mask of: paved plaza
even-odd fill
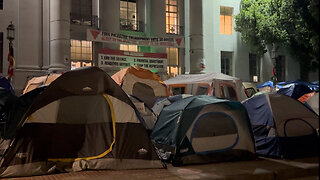
[[[163,179],[167,180],[198,179],[219,179],[254,180],[271,180],[275,179],[308,180],[315,180],[319,179],[319,157],[311,157],[309,158],[291,160],[285,160],[265,158],[261,158],[251,161],[247,161],[227,162],[198,165],[175,167],[169,164],[168,165],[167,169],[130,170],[118,170],[84,171],[80,172],[64,173],[51,175],[16,178],[11,178],[15,180],[91,180],[158,180]]]

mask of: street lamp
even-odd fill
[[[11,83],[11,79],[14,74],[14,57],[12,41],[14,40],[15,36],[15,28],[12,22],[13,21],[11,21],[7,28],[7,38],[9,41],[9,48],[8,59],[9,63],[8,70],[8,79]]]
[[[11,21],[7,28],[7,38],[11,44],[14,39],[15,37],[15,28],[12,22],[13,21]]]

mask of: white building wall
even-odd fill
[[[245,81],[249,80],[248,66],[249,52],[247,47],[241,42],[239,33],[234,31],[232,35],[226,35],[220,34],[220,6],[233,7],[234,14],[237,14],[239,11],[239,0],[219,1],[203,0],[203,17],[204,51],[204,57],[206,61],[206,73],[217,72],[221,72],[221,51],[226,51],[233,52],[232,69],[232,75],[240,78]]]
[[[231,0],[227,1],[219,0],[215,1],[209,0],[202,0],[202,7],[203,35],[203,39],[204,57],[206,61],[206,73],[215,72],[221,72],[221,51],[226,51],[233,52],[232,69],[232,75],[240,78],[244,81],[250,81],[249,72],[249,57],[250,49],[248,45],[241,41],[241,34],[235,31],[234,31],[232,35],[226,35],[220,34],[220,6],[233,7],[234,16],[240,12],[240,0]],[[287,53],[279,50],[278,55],[284,55],[286,60],[285,64],[285,80],[294,80],[299,78],[300,74],[299,67],[299,63],[292,57]],[[273,65],[271,57],[270,52],[268,52],[261,57],[260,76],[260,82],[264,82],[270,80],[272,75],[271,73]]]

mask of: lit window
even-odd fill
[[[138,52],[138,46],[136,45],[120,44],[120,50],[125,51]]]
[[[138,29],[137,24],[137,14],[136,1],[134,0],[121,0],[120,3],[120,26],[121,30],[134,30],[134,31]]]
[[[225,7],[221,6],[220,9],[220,34],[225,34],[229,35],[232,34],[233,30],[233,8],[229,7]]]
[[[71,41],[71,69],[80,68],[78,67],[92,66],[92,42],[90,41],[72,40]]]
[[[179,29],[178,12],[178,4],[177,0],[166,0],[166,33],[171,34],[179,34]]]
[[[178,48],[167,48],[167,71],[170,76],[173,77],[179,74],[181,74],[181,69],[179,68],[178,57]]]

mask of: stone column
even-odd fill
[[[99,3],[99,9],[100,25],[100,29],[105,32],[119,34],[120,30],[120,21],[119,23],[120,15],[120,1],[118,0],[100,0]],[[102,43],[102,46],[98,45],[97,48],[114,49],[119,49],[120,45],[116,43]],[[116,67],[111,67],[107,68],[101,68],[105,71],[110,75],[111,75],[120,70],[120,68]]]
[[[194,74],[196,73],[200,73],[201,69],[199,64],[202,58],[203,60],[204,58],[203,43],[203,36],[202,15],[202,0],[190,0],[190,28],[190,73]]]
[[[49,72],[63,72],[70,69],[71,64],[70,63],[70,7],[71,3],[70,0],[50,0],[50,57]]]

